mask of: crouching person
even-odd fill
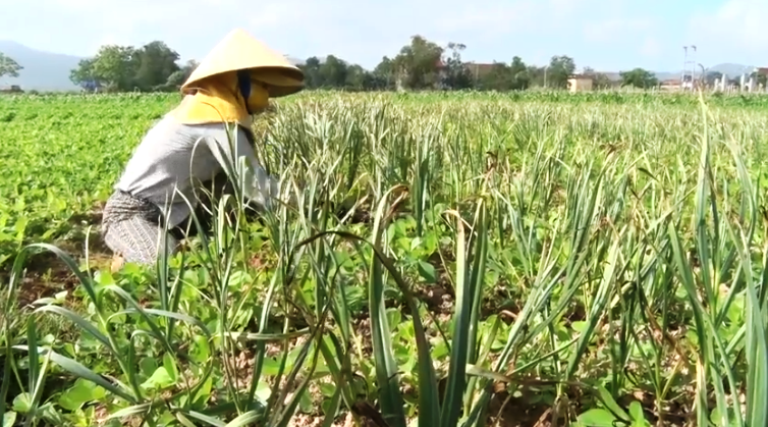
[[[235,30],[216,46],[200,64],[181,88],[183,99],[177,107],[166,115],[148,131],[133,153],[104,208],[101,232],[103,239],[119,260],[114,269],[126,262],[155,264],[162,244],[169,255],[178,250],[181,236],[180,230],[200,201],[199,190],[213,183],[223,191],[222,178],[230,184],[237,180],[246,200],[268,210],[277,190],[277,178],[268,175],[255,158],[254,137],[251,128],[253,116],[269,107],[269,99],[293,94],[303,89],[303,73],[279,54],[256,40],[244,31]],[[246,165],[242,170],[236,165]]]

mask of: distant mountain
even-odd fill
[[[756,67],[754,66],[747,66],[739,64],[727,63],[722,63],[724,64],[719,64],[712,67],[708,68],[707,72],[718,72],[726,75],[731,78],[737,77],[744,73],[745,74],[751,74]]]
[[[0,85],[19,85],[23,90],[53,91],[62,91],[79,90],[78,86],[74,85],[69,79],[70,71],[77,67],[79,62],[82,58],[73,56],[53,53],[33,49],[12,41],[0,41],[0,51],[24,67],[19,73],[19,78],[0,77]]]
[[[682,71],[678,72],[654,72],[654,74],[659,81],[662,81],[676,79],[680,80],[682,73]]]

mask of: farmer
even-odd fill
[[[199,201],[199,189],[219,180],[223,176],[230,185],[235,182],[242,186],[244,197],[262,208],[270,208],[272,198],[277,196],[277,180],[266,173],[256,160],[253,146],[254,138],[251,128],[253,115],[263,111],[269,104],[269,99],[293,94],[303,89],[303,73],[279,54],[253,38],[246,32],[238,29],[232,32],[211,51],[181,87],[182,101],[149,130],[133,153],[104,208],[101,233],[106,244],[115,254],[114,269],[126,262],[151,264],[156,261],[164,236],[169,254],[178,250],[183,223],[189,220],[191,210],[186,200],[196,208]],[[245,170],[241,173],[229,174],[233,166]],[[171,233],[163,233],[165,221]]]

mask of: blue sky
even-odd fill
[[[416,33],[443,44],[452,41],[466,43],[465,60],[488,62],[495,60],[509,62],[516,54],[529,63],[544,64],[554,54],[565,54],[574,57],[578,67],[589,66],[598,70],[613,71],[639,66],[656,71],[674,71],[682,68],[683,46],[693,44],[698,47],[696,60],[706,66],[729,62],[768,67],[768,0],[481,0],[467,1],[445,0],[313,0],[0,0],[0,39],[9,39],[37,49],[83,56],[93,55],[100,44],[111,43],[138,45],[158,39],[166,42],[186,59],[201,57],[235,26],[243,28],[275,49],[295,57],[332,54],[367,67],[373,67],[385,55],[393,55]]]

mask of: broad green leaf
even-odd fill
[[[424,280],[428,283],[436,283],[437,281],[436,272],[435,268],[430,264],[422,261],[418,261],[417,265],[419,273]]]
[[[151,377],[141,384],[142,388],[153,389],[161,389],[172,386],[175,382],[172,377],[168,374],[168,370],[164,367],[158,367],[154,372]]]
[[[584,427],[614,427],[614,422],[616,419],[610,412],[604,409],[590,409],[578,416],[578,422]]]
[[[9,411],[4,413],[3,420],[3,427],[13,427],[15,424],[17,417],[17,413],[13,411]]]
[[[24,392],[16,396],[13,401],[13,410],[19,413],[26,414],[32,409],[32,396],[28,393]]]

